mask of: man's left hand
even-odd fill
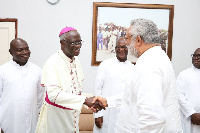
[[[200,113],[195,113],[193,114],[192,114],[191,118],[191,122],[196,125],[200,125]]]
[[[95,124],[98,128],[102,128],[101,127],[103,123],[103,116],[101,117],[95,118]]]

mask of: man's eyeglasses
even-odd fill
[[[122,46],[124,47],[118,46],[114,47],[117,49],[121,49],[125,50],[128,49],[127,46]]]
[[[73,46],[82,45],[83,40],[82,42],[82,40],[73,42],[70,42],[66,40],[62,40]]]
[[[192,54],[191,56],[192,58],[196,58],[200,59],[200,54]]]

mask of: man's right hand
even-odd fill
[[[103,123],[103,116],[101,117],[95,118],[95,125],[99,128],[101,128]]]
[[[101,102],[95,100],[95,103],[94,101],[93,103],[94,100],[92,100],[96,97],[87,97],[85,100],[84,104],[88,106],[88,107],[94,111],[92,112],[96,112],[95,113],[103,109],[105,110],[105,108],[101,103]]]
[[[106,98],[100,97],[99,96],[94,98],[92,103],[96,103],[94,102],[99,101],[104,107],[108,107],[107,100]]]

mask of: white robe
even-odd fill
[[[181,109],[181,113],[182,123],[184,131],[184,133],[200,133],[200,125],[195,125],[191,123],[191,115],[195,113],[200,113],[200,69],[198,69],[193,66],[181,72],[177,78],[177,84],[179,97],[179,101]]]
[[[42,105],[44,93],[43,94],[44,90],[40,85],[41,77],[41,69],[37,66],[33,64],[30,62],[28,62],[23,66],[18,65],[15,61],[10,61],[0,67],[0,127],[3,129],[4,133],[34,133],[35,131],[36,126],[40,109]]]
[[[117,118],[116,123],[116,128],[115,132],[118,133],[181,133],[182,131],[180,118],[177,92],[175,75],[170,61],[165,52],[161,48],[160,46],[156,46],[149,49],[142,54],[138,59],[135,66],[135,72],[132,78],[129,83],[126,87],[123,99],[120,108],[120,112]]]
[[[64,54],[62,50],[60,50],[50,57],[46,62],[43,68],[42,80],[42,84],[46,87],[46,91],[48,95],[50,102],[51,102],[59,106],[56,106],[52,105],[45,101],[44,101],[40,114],[36,130],[36,133],[72,133],[76,132],[77,133],[79,132],[79,128],[78,124],[79,120],[79,116],[81,109],[86,97],[84,96],[78,95],[80,94],[82,90],[82,86],[83,74],[79,60],[76,56],[73,61]]]
[[[114,95],[118,95],[123,93],[124,89],[124,86],[126,81],[131,74],[133,70],[134,65],[129,61],[121,62],[115,57],[112,58],[104,61],[103,61],[98,68],[97,74],[95,87],[94,96],[109,97]],[[117,108],[108,108],[105,110],[99,111],[99,112],[94,114],[95,118],[97,118],[103,116],[103,123],[102,128],[99,129],[95,124],[93,132],[96,133],[113,133],[114,131],[114,126],[116,118]]]

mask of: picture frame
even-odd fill
[[[139,18],[143,18],[152,20],[153,22],[157,24],[158,27],[161,40],[160,43],[163,49],[167,54],[170,60],[171,60],[172,56],[172,46],[173,28],[174,6],[174,5],[149,4],[126,3],[119,3],[99,2],[93,2],[93,10],[92,45],[92,60],[91,65],[93,66],[97,66],[103,61],[112,57],[116,56],[114,49],[116,41],[115,38],[117,39],[118,37],[126,35],[125,34],[126,30],[130,25],[131,20]],[[134,64],[136,63],[137,59],[137,58],[129,54],[128,55],[128,60],[129,60]],[[112,32],[112,35],[109,33]],[[115,37],[111,38],[113,36]]]

